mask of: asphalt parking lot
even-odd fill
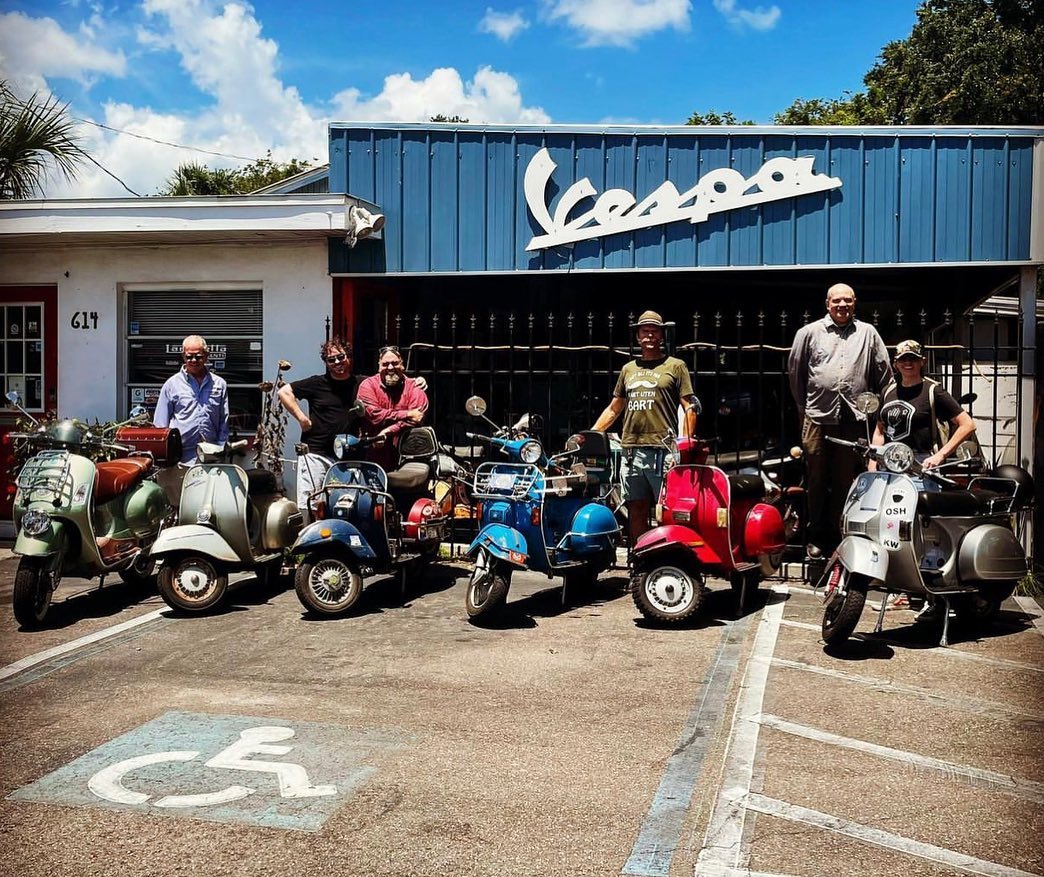
[[[320,621],[306,618],[288,580],[266,590],[248,576],[237,585],[227,610],[209,617],[173,618],[157,595],[63,584],[51,628],[30,633],[17,630],[9,608],[15,558],[0,557],[0,726],[4,756],[0,784],[0,874],[87,874],[619,875],[1044,874],[1044,620],[1039,606],[1026,598],[1007,601],[997,626],[945,649],[905,611],[888,612],[884,634],[874,635],[868,609],[850,646],[830,654],[819,640],[820,601],[797,581],[768,583],[739,618],[728,586],[715,581],[706,612],[690,627],[661,630],[639,621],[622,572],[605,575],[593,595],[564,606],[555,583],[531,574],[514,580],[505,622],[494,629],[469,625],[464,612],[464,564],[444,564],[403,592],[392,579],[374,579],[348,618]]]

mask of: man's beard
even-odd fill
[[[403,376],[396,373],[388,375],[381,375],[381,381],[383,386],[386,390],[398,392],[401,391],[404,385],[404,380]]]

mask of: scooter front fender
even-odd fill
[[[850,573],[862,575],[882,582],[886,581],[888,570],[889,557],[888,553],[883,547],[868,539],[850,536],[844,538],[838,547],[835,556]]]
[[[324,519],[310,523],[301,533],[291,549],[291,553],[307,553],[335,546],[342,547],[360,560],[375,560],[377,555],[357,527],[347,521],[336,519]]]
[[[480,548],[484,548],[494,557],[519,569],[525,569],[528,556],[528,548],[525,538],[521,533],[506,525],[496,523],[488,525],[481,530],[466,552],[467,557],[474,556]]]
[[[633,562],[660,552],[683,550],[693,553],[700,562],[713,564],[722,563],[700,534],[693,529],[679,524],[666,524],[651,529],[639,537],[631,554]]]
[[[68,538],[66,530],[68,525],[60,519],[52,518],[48,529],[37,536],[30,536],[20,529],[16,536],[13,551],[14,555],[30,557],[54,557],[59,558],[64,556]]]
[[[206,526],[195,524],[186,524],[164,529],[151,547],[150,556],[155,559],[177,552],[189,552],[202,555],[230,563],[238,563],[250,558],[240,558],[233,550],[227,541],[216,531]]]

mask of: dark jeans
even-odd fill
[[[807,537],[809,542],[820,547],[826,553],[833,551],[841,540],[840,527],[844,501],[854,479],[865,467],[863,458],[853,450],[825,440],[829,436],[850,440],[866,438],[866,424],[859,422],[848,422],[836,425],[822,425],[812,422],[806,416],[802,430],[802,445],[804,450],[807,476],[807,500],[808,518]]]

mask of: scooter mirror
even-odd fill
[[[880,408],[880,402],[876,394],[869,392],[864,392],[857,395],[853,403],[854,407],[862,414],[867,415],[875,413]]]
[[[21,400],[20,394],[16,391],[13,390],[6,393],[6,400],[13,405],[18,406]]]
[[[144,406],[138,405],[132,408],[129,413],[129,417],[132,419],[138,419],[148,414],[147,410]]]
[[[478,396],[472,396],[467,399],[465,403],[466,412],[476,417],[483,416],[487,409],[487,405],[484,399]]]

